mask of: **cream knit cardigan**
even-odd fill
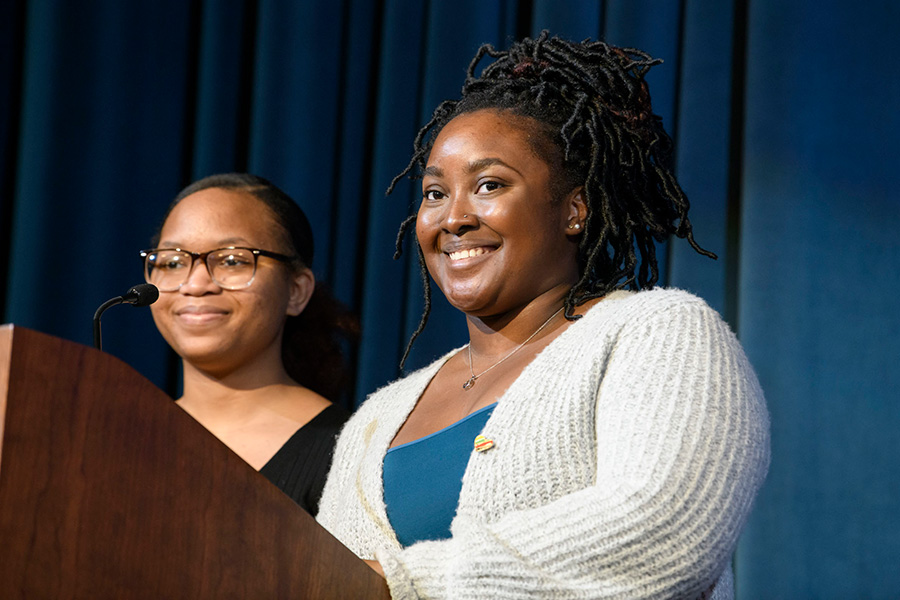
[[[341,433],[321,502],[318,520],[357,555],[381,561],[393,598],[517,599],[522,598],[697,598],[716,583],[712,598],[732,598],[731,556],[769,464],[769,424],[763,396],[752,368],[728,326],[701,300],[680,290],[657,290],[637,293],[617,292],[601,301],[548,345],[501,397],[482,434],[495,442],[491,450],[470,455],[449,540],[420,542],[402,550],[388,521],[383,500],[382,463],[389,445],[434,374],[453,353],[375,392],[358,410]]]

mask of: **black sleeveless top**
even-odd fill
[[[337,434],[350,415],[347,411],[333,403],[299,429],[259,471],[263,475],[284,492],[309,513],[315,515],[318,509],[318,504],[330,466]]]

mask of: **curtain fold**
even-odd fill
[[[897,575],[885,572],[884,565],[900,554],[900,461],[898,457],[900,322],[900,238],[896,235],[900,219],[900,173],[895,167],[900,81],[896,64],[900,7],[888,2],[846,3],[833,0],[816,3],[754,1],[749,10],[745,150],[740,248],[739,333],[770,401],[774,461],[738,558],[738,584],[748,597],[762,597],[775,588],[781,597],[896,598],[900,585]]]

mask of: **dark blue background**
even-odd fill
[[[680,240],[665,252],[665,283],[698,292],[734,326],[759,374],[772,414],[773,456],[771,472],[736,558],[739,598],[897,598],[900,593],[900,444],[898,403],[900,342],[900,170],[897,165],[900,97],[900,5],[889,0],[849,2],[839,0],[665,1],[443,0],[199,1],[5,0],[0,5],[0,276],[2,320],[90,344],[90,318],[98,304],[142,280],[137,251],[145,247],[171,197],[188,181],[217,171],[246,170],[268,177],[288,191],[309,214],[318,238],[315,271],[363,318],[354,401],[396,376],[398,358],[420,315],[422,290],[412,251],[400,263],[391,260],[396,228],[417,197],[412,185],[402,184],[392,198],[383,197],[388,181],[407,163],[414,134],[440,99],[457,96],[469,60],[482,41],[504,46],[509,39],[545,29],[570,38],[603,37],[613,43],[642,48],[666,61],[649,74],[654,105],[676,140],[679,177],[692,200],[696,239],[721,257],[716,263],[697,256]],[[104,347],[171,391],[177,386],[177,364],[155,331],[148,311],[122,307],[104,316]],[[465,341],[461,317],[440,300],[410,362],[415,367]]]

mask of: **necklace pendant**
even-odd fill
[[[565,306],[562,306],[555,312],[536,330],[524,341],[507,354],[486,369],[476,375],[473,369],[471,343],[467,344],[468,364],[471,376],[462,386],[464,390],[468,390],[473,387],[477,378],[487,373],[502,363],[521,349],[527,344],[552,321],[555,316],[564,310]]]

